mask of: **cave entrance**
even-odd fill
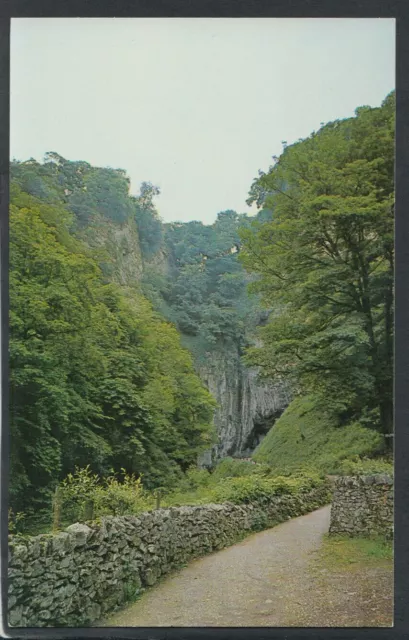
[[[283,409],[267,416],[256,416],[253,423],[253,429],[245,441],[243,449],[243,454],[249,455],[254,451],[277,420],[282,415]]]

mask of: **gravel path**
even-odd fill
[[[342,572],[334,576],[314,567],[314,552],[320,548],[322,536],[328,531],[330,507],[324,507],[314,512],[250,536],[236,545],[191,562],[188,566],[144,593],[139,601],[102,622],[100,626],[154,627],[159,626],[191,627],[198,626],[262,627],[309,626],[391,626],[392,612],[392,577],[390,567],[362,570],[358,575]]]

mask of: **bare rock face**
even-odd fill
[[[243,456],[249,454],[258,444],[290,402],[290,396],[289,389],[282,383],[273,383],[258,380],[258,369],[243,366],[238,350],[233,353],[214,352],[208,355],[205,364],[199,365],[198,372],[203,382],[218,402],[219,406],[215,413],[214,420],[219,439],[212,451],[207,452],[200,457],[199,464],[203,466],[208,466],[212,459],[217,459],[228,456]]]
[[[141,279],[143,267],[142,260],[137,229],[135,222],[129,219],[125,224],[113,228],[111,236],[107,242],[111,241],[111,246],[116,248],[115,257],[116,272],[115,275],[118,282],[124,285],[132,285]]]
[[[259,443],[274,423],[280,416],[291,401],[291,396],[289,390],[288,385],[279,382],[261,381],[258,378],[258,370],[255,368],[242,368],[242,403],[241,412],[242,436],[240,452],[246,454],[246,449],[252,451]]]
[[[148,259],[144,258],[143,262],[143,266],[144,270],[149,269],[153,269],[162,275],[166,276],[170,273],[172,265],[171,257],[163,245],[155,254]]]
[[[100,261],[108,271],[109,278],[118,283],[125,286],[133,286],[140,281],[142,276],[143,266],[136,221],[131,218],[123,223],[114,222],[101,216],[82,231],[81,237],[89,246],[100,250]]]

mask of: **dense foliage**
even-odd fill
[[[243,503],[268,501],[273,495],[280,495],[301,494],[309,491],[316,487],[324,486],[326,482],[324,474],[308,469],[280,475],[267,465],[247,463],[248,468],[244,469],[241,461],[230,459],[227,464],[222,460],[212,472],[201,470],[190,469],[177,489],[164,497],[164,506],[178,506],[186,504],[199,504],[229,502],[238,504]]]
[[[213,436],[212,417],[215,403],[194,372],[191,357],[181,346],[177,330],[157,315],[147,300],[137,293],[107,282],[88,247],[75,236],[76,219],[61,200],[49,190],[47,203],[22,191],[25,172],[11,185],[10,227],[10,335],[11,503],[16,511],[37,509],[49,505],[51,493],[58,481],[77,466],[90,465],[92,470],[104,476],[123,467],[127,473],[143,474],[146,487],[171,483],[195,460],[199,451],[210,446]],[[52,183],[46,178],[44,189]]]
[[[145,258],[149,258],[155,254],[162,245],[163,237],[163,226],[153,202],[153,198],[159,194],[160,190],[150,183],[143,182],[141,186],[139,197],[133,199],[135,204],[136,210],[135,215],[138,228],[140,244],[142,254]]]
[[[120,474],[111,474],[103,478],[91,472],[88,466],[82,469],[77,468],[65,478],[59,487],[58,500],[58,517],[53,524],[57,526],[65,522],[79,522],[90,519],[96,519],[104,515],[113,515],[117,516],[131,513],[135,514],[143,511],[152,509],[154,505],[153,495],[145,490],[142,484],[142,479],[128,474],[123,468]],[[53,506],[55,513],[57,505]]]
[[[392,456],[379,457],[375,458],[369,458],[365,456],[361,457],[357,456],[352,456],[351,459],[345,459],[341,461],[338,467],[338,474],[350,476],[357,475],[363,475],[384,474],[392,476],[394,475],[394,468]]]
[[[311,480],[311,466],[324,472],[346,473],[351,469],[369,469],[371,463],[360,458],[380,453],[392,428],[394,135],[394,94],[389,95],[379,109],[360,107],[352,119],[329,123],[308,138],[286,148],[266,174],[261,172],[251,189],[249,202],[257,201],[260,210],[255,220],[231,210],[220,212],[212,226],[198,222],[162,224],[153,201],[160,191],[148,181],[141,184],[139,196],[130,196],[130,180],[122,169],[98,168],[48,153],[43,164],[32,160],[11,163],[10,274],[11,503],[16,527],[22,511],[50,510],[52,492],[64,477],[67,496],[84,482],[101,512],[141,508],[143,491],[166,486],[165,505],[217,500],[243,500],[257,492],[281,490],[270,474],[287,475],[303,466]],[[214,442],[212,419],[215,403],[194,372],[192,357],[182,344],[190,350],[198,364],[211,351],[247,353],[247,364],[259,366],[262,376],[288,380],[296,398],[255,452],[254,459],[263,464],[225,460],[212,473],[191,468],[200,453]],[[250,336],[259,324],[262,347],[249,347]],[[282,485],[290,492],[292,480]]]
[[[238,504],[243,503],[268,501],[273,496],[305,493],[317,487],[324,486],[326,482],[324,475],[310,470],[306,473],[298,472],[286,476],[274,475],[268,466],[260,464],[250,464],[253,473],[239,474],[235,464],[230,464],[230,472],[224,467],[220,474],[217,467],[211,472],[192,467],[188,469],[176,488],[163,494],[161,505],[166,506],[177,506],[191,504],[219,503],[228,501]],[[155,508],[156,497],[154,493],[145,490],[138,480],[130,476],[124,475],[124,482],[120,483],[114,475],[102,482],[97,476],[90,473],[89,469],[78,469],[62,483],[66,517],[71,507],[72,518],[84,520],[84,505],[90,498],[94,504],[94,516],[109,514],[122,515]]]
[[[134,219],[139,233],[140,247],[144,256],[149,257],[157,251],[161,244],[163,235],[162,224],[153,203],[153,198],[160,193],[159,189],[148,182],[142,182],[138,196],[130,196],[130,181],[124,170],[118,169],[93,167],[88,162],[67,160],[55,152],[48,152],[45,157],[44,162],[40,163],[33,159],[23,162],[12,161],[11,166],[11,175],[14,183],[25,192],[51,204],[62,204],[74,214],[73,225],[77,231],[99,223],[103,219],[121,224]]]
[[[129,179],[122,169],[96,168],[83,161],[71,162],[54,152],[50,152],[46,154],[44,163],[39,163],[33,159],[23,162],[12,162],[11,167],[11,173],[13,180],[25,192],[52,204],[64,204],[74,213],[77,226],[82,226],[88,224],[98,215],[102,215],[116,222],[125,222],[134,212],[134,206],[132,200],[129,196]]]
[[[161,274],[154,268],[144,270],[144,291],[158,309],[176,325],[184,337],[184,341],[198,360],[211,350],[226,350],[234,343],[240,350],[246,343],[246,330],[255,326],[259,318],[260,310],[257,297],[248,295],[247,286],[250,279],[237,259],[241,244],[238,229],[242,226],[248,226],[251,220],[245,215],[230,211],[219,212],[214,225],[205,225],[197,221],[166,224],[164,246],[171,266],[167,274]]]
[[[330,406],[339,425],[356,422],[389,435],[393,427],[392,383],[394,242],[393,237],[394,195],[394,122],[395,100],[391,93],[379,108],[360,107],[353,118],[329,123],[308,138],[286,148],[267,173],[262,173],[252,186],[249,199],[274,211],[272,220],[242,231],[243,245],[241,256],[246,268],[260,275],[252,287],[261,294],[266,305],[276,311],[261,332],[263,347],[250,349],[247,362],[259,365],[266,376],[285,377],[303,393],[313,393],[323,411]]]
[[[143,182],[137,197],[129,195],[129,179],[122,169],[98,168],[81,161],[69,161],[56,153],[46,153],[44,164],[33,160],[11,163],[12,181],[25,192],[50,204],[62,206],[73,213],[73,228],[94,250],[93,254],[107,279],[125,283],[119,272],[121,263],[128,252],[135,253],[140,249],[144,265],[142,281],[143,292],[157,310],[175,325],[183,335],[184,343],[198,359],[210,350],[228,347],[234,341],[240,348],[246,343],[245,333],[248,326],[253,327],[258,321],[260,310],[257,298],[246,293],[250,277],[237,259],[240,248],[239,226],[249,226],[250,218],[230,210],[219,213],[214,225],[205,225],[200,222],[162,224],[153,200],[161,191],[149,182]],[[129,230],[135,222],[139,246],[129,246],[123,237],[123,246],[108,238],[101,244],[101,240],[109,222],[120,224],[127,223]],[[170,268],[164,271],[157,257],[163,251]],[[258,220],[267,220],[272,216],[268,210],[261,210],[257,216]]]

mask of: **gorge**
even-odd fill
[[[142,183],[138,197],[130,195],[130,182],[123,170],[91,167],[87,162],[72,162],[50,152],[42,163],[32,160],[11,163],[11,373],[12,482],[11,503],[16,511],[48,509],[54,486],[76,466],[87,466],[105,477],[110,469],[143,475],[146,487],[171,486],[190,465],[209,466],[224,456],[244,457],[254,449],[289,402],[289,391],[280,380],[259,381],[257,368],[247,366],[243,358],[247,346],[256,343],[256,328],[266,322],[269,311],[262,308],[258,295],[249,293],[247,285],[253,278],[240,264],[240,227],[249,226],[252,218],[230,211],[220,212],[213,226],[196,222],[163,224],[153,202],[158,190],[149,183]],[[25,487],[37,486],[38,505],[27,503]],[[262,220],[272,215],[263,209],[255,219]]]
[[[120,285],[131,288],[140,287],[155,309],[178,328],[182,343],[193,355],[196,370],[205,386],[218,403],[213,417],[218,439],[212,448],[199,456],[199,466],[209,466],[218,459],[228,456],[241,457],[251,454],[290,402],[290,390],[282,381],[259,380],[257,368],[246,365],[243,359],[245,346],[256,342],[257,327],[266,323],[269,313],[261,307],[258,296],[247,294],[247,284],[251,279],[237,260],[240,249],[239,226],[249,224],[250,218],[232,211],[220,212],[214,225],[205,225],[199,222],[165,224],[160,221],[152,200],[155,193],[154,186],[143,184],[141,191],[144,210],[138,208],[135,220],[129,219],[124,222],[113,221],[104,216],[99,216],[80,231],[81,236],[92,246],[96,246],[105,251],[108,257],[103,266],[107,272],[112,264],[110,275]],[[270,212],[262,211],[258,217],[265,220]]]
[[[138,195],[132,195],[130,180],[123,169],[99,168],[82,161],[70,161],[51,151],[42,161],[11,162],[10,244],[11,504],[16,511],[50,509],[54,489],[79,467],[106,479],[123,471],[142,480],[147,490],[173,490],[197,464],[205,468],[226,457],[251,457],[283,471],[314,460],[321,470],[332,473],[347,458],[381,454],[390,444],[392,431],[393,259],[393,168],[394,94],[389,94],[379,108],[358,107],[354,118],[329,123],[306,139],[286,147],[266,173],[261,172],[250,188],[248,204],[256,203],[259,212],[254,217],[231,210],[220,211],[212,225],[195,220],[194,200],[191,212],[180,212],[191,221],[163,223],[154,204],[160,190],[149,182],[142,183]],[[27,501],[31,490],[37,498]]]

